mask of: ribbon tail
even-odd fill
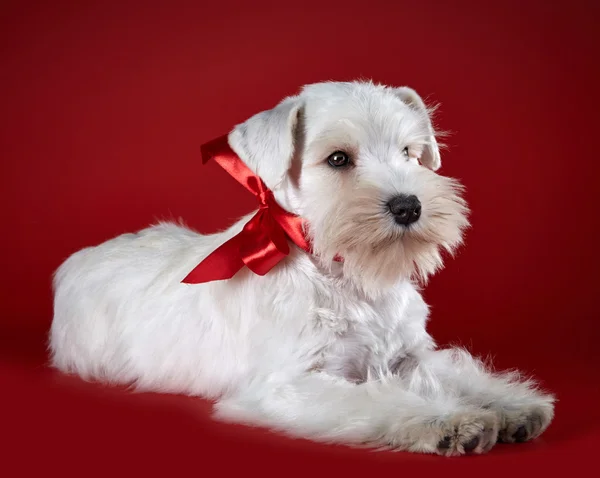
[[[239,252],[240,243],[239,236],[235,236],[211,253],[186,276],[182,281],[184,283],[193,284],[204,283],[214,281],[231,279],[245,264],[240,257]]]

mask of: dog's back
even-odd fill
[[[201,303],[202,294],[192,293],[192,289],[180,286],[181,279],[203,256],[223,240],[221,235],[203,236],[175,224],[164,223],[133,234],[124,234],[94,247],[85,248],[71,255],[57,270],[54,279],[54,314],[49,341],[52,365],[65,372],[74,373],[85,378],[148,388],[211,395],[224,387],[227,374],[206,366],[218,355],[226,355],[228,347],[224,328],[210,327],[215,315],[207,305]],[[198,310],[196,323],[184,319],[185,311]],[[205,380],[198,380],[198,374],[207,373]],[[207,284],[199,287],[216,288],[216,284]],[[145,377],[153,377],[151,384]],[[165,363],[164,356],[171,358]],[[221,352],[216,354],[215,347]]]

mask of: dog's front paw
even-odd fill
[[[554,409],[553,400],[549,398],[547,399],[542,399],[537,403],[521,406],[505,406],[499,409],[500,421],[499,441],[503,443],[522,443],[536,438],[544,432],[552,420],[554,415]]]
[[[415,452],[434,453],[445,456],[458,456],[468,454],[480,454],[488,452],[496,443],[500,424],[498,414],[489,410],[470,410],[455,413],[447,417],[441,417],[418,424],[409,425],[399,434],[401,443],[400,448]]]
[[[437,443],[436,449],[436,453],[446,456],[455,456],[467,454],[480,454],[488,452],[495,444],[497,440],[499,429],[499,422],[497,414],[480,411],[460,413],[453,416],[448,420],[441,423],[440,432],[440,438]]]

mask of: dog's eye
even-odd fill
[[[348,166],[350,163],[350,158],[345,152],[341,151],[337,151],[328,156],[328,161],[329,165],[336,168]]]
[[[405,147],[402,152],[405,157],[408,158],[409,158],[409,148],[407,147]]]

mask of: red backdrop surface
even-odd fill
[[[512,474],[580,469],[592,463],[600,436],[598,288],[598,187],[600,170],[595,141],[599,129],[598,2],[589,1],[401,1],[205,2],[109,1],[4,2],[0,15],[0,133],[2,233],[2,273],[0,327],[1,475],[13,477],[61,469],[63,476],[90,476],[96,473],[218,473],[305,474],[445,473]],[[465,247],[429,285],[424,295],[432,307],[431,331],[441,344],[459,343],[479,354],[492,355],[500,368],[517,367],[536,374],[559,398],[555,422],[542,438],[531,444],[498,447],[484,457],[451,459],[395,453],[371,453],[290,440],[263,431],[211,422],[208,403],[182,397],[127,393],[65,377],[46,368],[45,335],[51,319],[51,273],[73,251],[143,227],[157,219],[180,218],[202,232],[216,231],[255,206],[250,196],[213,163],[201,168],[199,146],[309,82],[362,78],[411,87],[440,104],[439,127],[453,132],[443,156],[443,173],[462,179],[473,213]]]

